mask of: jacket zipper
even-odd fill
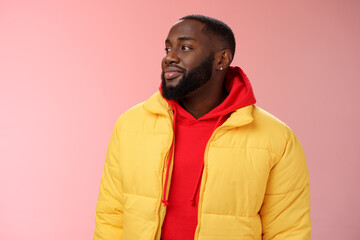
[[[153,236],[153,239],[157,240],[161,238],[161,229],[163,220],[164,220],[161,215],[161,209],[165,207],[163,206],[162,205],[162,200],[164,179],[164,169],[166,172],[165,164],[166,166],[166,160],[168,159],[170,152],[170,150],[174,136],[173,130],[172,127],[172,121],[170,121],[170,139],[169,143],[170,143],[167,148],[167,154],[165,155],[165,159],[162,159],[163,163],[161,169],[162,167],[162,173],[160,177],[161,177],[160,194],[157,209],[156,208],[157,216],[157,222],[158,224],[157,229],[155,232],[155,236]],[[168,176],[170,176],[168,180],[168,182],[170,181],[171,183],[171,175]],[[169,164],[173,161],[173,156],[172,159]],[[165,215],[166,213],[166,206],[165,208]],[[169,115],[172,116],[173,119],[173,115]]]

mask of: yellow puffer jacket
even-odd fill
[[[282,239],[291,240],[310,239],[311,224],[309,215],[310,207],[309,178],[305,159],[301,145],[292,131],[283,123],[257,106],[252,105],[237,110],[219,127],[213,133],[206,147],[204,159],[204,170],[201,183],[198,210],[198,223],[194,239],[205,240],[224,240],[228,239],[255,240]],[[158,92],[147,101],[134,107],[125,113],[118,119],[109,143],[96,211],[96,225],[94,239],[121,240],[160,240],[161,229],[167,208],[161,202],[167,159],[173,137],[172,123],[173,115],[171,108]]]

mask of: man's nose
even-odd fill
[[[168,52],[167,53],[164,59],[166,64],[179,63],[180,60],[178,54],[175,52],[177,51],[171,50]]]

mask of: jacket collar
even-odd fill
[[[230,117],[219,127],[223,128],[234,128],[246,125],[252,123],[254,119],[253,118],[253,113],[254,105],[248,105],[248,106],[237,109],[236,111],[232,113]]]

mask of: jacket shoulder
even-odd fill
[[[253,111],[253,122],[248,126],[248,130],[251,135],[255,136],[257,146],[266,148],[278,157],[282,156],[289,141],[297,137],[287,124],[280,120],[276,117],[265,110],[257,106],[254,106]]]
[[[282,134],[285,136],[287,136],[292,133],[292,131],[288,125],[270,113],[258,106],[254,106],[253,113],[254,122],[258,125],[271,133]]]
[[[147,112],[144,108],[144,101],[140,103],[135,105],[119,116],[115,124],[116,129],[119,131],[123,131],[130,130],[139,126],[142,125],[143,121],[142,121],[148,113]]]

